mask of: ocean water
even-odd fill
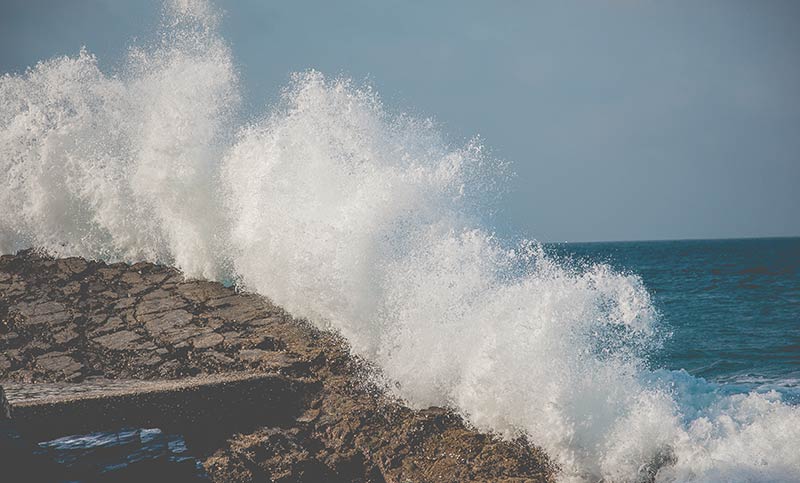
[[[188,452],[183,438],[178,435],[166,434],[155,428],[142,428],[138,429],[122,428],[114,432],[100,432],[81,435],[68,436],[49,441],[39,443],[34,453],[57,464],[59,468],[58,473],[52,481],[75,483],[82,482],[102,483],[107,482],[139,482],[157,475],[161,481],[185,483],[201,483],[209,480],[200,463]]]
[[[150,260],[175,265],[190,276],[231,281],[347,338],[353,352],[374,362],[381,372],[373,377],[413,407],[450,406],[479,428],[508,437],[525,436],[546,449],[560,465],[562,481],[800,481],[800,413],[795,390],[798,311],[797,240],[542,245],[532,240],[502,238],[494,233],[484,214],[497,211],[514,165],[492,158],[478,139],[453,144],[434,122],[388,109],[370,86],[312,71],[296,73],[275,106],[268,106],[256,120],[243,120],[235,57],[217,29],[220,20],[212,4],[198,0],[166,1],[158,37],[133,47],[116,72],[102,72],[89,46],[74,55],[45,60],[21,74],[6,74],[0,83],[0,253],[36,246],[57,256],[75,255],[112,261]]]
[[[650,355],[651,366],[674,370],[681,370],[740,392],[776,390],[797,404],[800,394],[800,238],[767,238],[763,239],[699,240],[558,244],[550,247],[556,255],[573,259],[607,263],[619,270],[639,274],[651,295],[654,304],[671,333],[663,348]]]

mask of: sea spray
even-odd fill
[[[2,76],[0,89],[0,252],[35,246],[59,256],[76,255],[107,260],[147,260],[175,264],[189,276],[233,279],[301,316],[343,333],[355,352],[375,362],[395,393],[413,406],[446,405],[457,409],[475,426],[511,437],[522,434],[544,447],[560,462],[564,481],[638,481],[657,473],[657,481],[789,481],[800,475],[800,412],[775,393],[732,394],[682,371],[650,370],[647,359],[664,338],[658,317],[641,278],[598,264],[582,266],[548,255],[537,243],[500,240],[484,225],[485,213],[507,177],[507,166],[488,155],[477,140],[455,148],[437,133],[435,123],[387,111],[372,89],[312,71],[295,75],[279,103],[255,123],[238,126],[239,85],[231,52],[216,30],[219,20],[209,3],[183,0],[166,3],[161,37],[152,44],[132,48],[124,68],[113,75],[103,72],[89,51],[41,62],[23,74]]]
[[[237,80],[229,50],[213,30],[217,18],[204,9],[192,10],[189,3],[167,4],[166,11],[180,16],[166,16],[163,38],[147,48],[132,48],[124,71],[110,76],[100,72],[95,57],[83,49],[77,57],[63,57],[41,62],[22,75],[5,75],[0,83],[0,179],[3,187],[0,197],[4,212],[0,218],[0,247],[5,253],[27,246],[37,246],[55,255],[74,255],[131,261],[143,259],[174,263],[188,274],[213,278],[221,275],[219,254],[223,253],[222,213],[218,210],[214,177],[238,95]]]

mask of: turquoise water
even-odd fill
[[[605,262],[619,270],[636,274],[642,278],[660,315],[662,328],[668,335],[662,349],[649,355],[652,367],[673,370],[684,369],[692,375],[725,384],[726,391],[776,390],[795,403],[800,402],[800,238],[704,240],[563,244],[548,245],[548,250],[562,257],[566,256],[581,262]]]
[[[158,429],[128,428],[112,432],[98,432],[84,435],[68,436],[38,444],[38,452],[60,465],[64,474],[59,474],[58,481],[73,482],[138,482],[159,474],[159,480],[184,483],[208,481],[202,466],[189,452],[181,435],[165,433]]]
[[[31,482],[64,483],[138,483],[149,480],[177,483],[201,483],[210,480],[200,462],[187,446],[181,435],[164,432],[156,428],[121,428],[117,430],[65,436],[35,444],[18,433],[12,424],[0,424],[0,467],[3,471],[0,481],[11,483]]]

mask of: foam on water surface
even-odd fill
[[[176,265],[190,276],[233,281],[269,297],[296,315],[342,332],[357,353],[376,363],[391,390],[414,406],[445,405],[458,409],[475,426],[511,437],[522,434],[546,448],[561,465],[563,481],[637,481],[657,471],[657,481],[791,481],[800,476],[800,411],[775,391],[733,391],[681,372],[650,369],[647,355],[658,349],[667,333],[640,278],[600,264],[574,264],[547,254],[537,243],[499,240],[481,221],[507,179],[508,166],[488,156],[478,140],[454,148],[438,133],[435,123],[387,111],[372,89],[312,71],[295,75],[278,103],[254,123],[238,125],[239,83],[230,50],[216,30],[219,19],[209,3],[187,0],[167,2],[160,41],[131,50],[125,68],[113,74],[102,72],[90,52],[44,61],[20,75],[4,75],[0,81],[0,247],[4,254],[35,245],[57,256],[76,255],[113,261],[155,261]]]

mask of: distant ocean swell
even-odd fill
[[[166,4],[160,41],[146,47],[132,48],[125,68],[114,76],[101,72],[89,51],[41,62],[25,73],[0,78],[0,253],[36,245],[57,256],[77,255],[108,260],[152,260],[176,265],[191,276],[237,280],[243,287],[266,295],[295,314],[340,331],[359,354],[377,363],[397,394],[414,406],[447,405],[458,409],[477,427],[510,436],[523,434],[544,447],[562,464],[564,481],[637,481],[658,470],[657,481],[796,481],[800,479],[800,409],[783,401],[777,392],[725,395],[727,391],[681,371],[650,370],[646,358],[666,337],[647,291],[637,276],[616,272],[604,265],[577,266],[546,255],[536,243],[499,241],[481,224],[481,216],[506,180],[506,165],[487,156],[477,141],[453,148],[431,122],[385,111],[376,93],[343,79],[331,79],[313,71],[295,75],[279,103],[255,123],[239,126],[237,72],[229,48],[217,32],[218,16],[206,2],[176,1]]]

